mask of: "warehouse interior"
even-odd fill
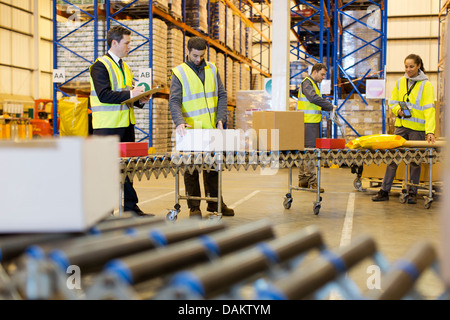
[[[71,0],[1,0],[0,13],[0,164],[6,169],[0,187],[0,300],[405,300],[447,300],[450,283],[450,220],[446,209],[450,204],[445,187],[450,175],[444,160],[448,121],[445,116],[448,87],[446,67],[449,0]],[[243,149],[183,151],[177,148],[176,128],[169,109],[172,69],[186,61],[188,39],[197,36],[207,41],[206,60],[215,64],[227,94],[226,131]],[[119,144],[117,138],[93,136],[89,111],[91,90],[90,66],[109,51],[105,38],[110,28],[120,25],[131,31],[131,50],[125,60],[134,73],[134,84],[156,89],[143,108],[135,110],[135,144]],[[394,135],[396,117],[388,105],[397,80],[405,74],[405,57],[413,53],[421,56],[425,72],[434,89],[436,145],[396,145],[392,147],[352,147],[352,141],[374,135]],[[320,88],[321,95],[337,107],[337,121],[324,111],[320,127],[320,138],[341,143],[342,147],[304,148],[303,115],[297,111],[299,88],[315,63],[324,63],[328,72]],[[206,200],[211,199],[202,186],[201,220],[190,217],[183,175],[197,170],[218,171],[220,203],[217,212],[209,213]],[[319,181],[316,191],[298,187],[298,166],[303,163],[315,164]],[[372,202],[382,183],[388,163],[399,164],[388,202]],[[151,215],[139,216],[124,209],[124,181],[132,180],[142,211]],[[417,203],[407,203],[408,171],[413,162],[422,166]],[[277,129],[278,145],[260,143],[270,129]],[[235,211],[235,216],[222,216],[223,204]],[[192,138],[192,145],[205,138]],[[134,146],[142,148],[134,155]]]

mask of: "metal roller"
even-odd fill
[[[65,243],[70,243],[76,241],[83,241],[84,238],[96,239],[98,238],[90,235],[101,235],[114,231],[122,231],[127,232],[131,228],[165,222],[165,218],[157,218],[153,217],[149,218],[144,218],[138,217],[136,218],[126,218],[101,221],[95,226],[90,229],[85,233],[49,233],[5,234],[0,235],[0,264],[16,258],[23,254],[26,249],[34,245],[49,248],[54,248],[56,244],[59,246]]]
[[[371,291],[368,296],[373,299],[382,300],[397,300],[401,299],[413,288],[414,284],[421,274],[436,260],[437,256],[435,251],[431,244],[427,242],[419,242],[414,245],[404,256],[392,265],[392,270],[388,272],[382,280],[382,290]]]
[[[221,223],[211,223],[189,221],[185,223],[173,224],[167,224],[157,228],[152,228],[150,225],[147,230],[138,232],[132,236],[124,234],[109,238],[108,241],[97,241],[93,243],[86,243],[82,245],[65,246],[61,248],[51,251],[48,255],[49,259],[52,261],[65,272],[69,265],[77,265],[83,273],[101,269],[107,261],[112,259],[165,245],[223,229],[225,225]]]
[[[165,218],[155,217],[131,217],[129,218],[114,218],[110,220],[105,220],[90,229],[89,232],[93,234],[103,233],[113,231],[130,228],[159,223],[165,222]]]
[[[70,248],[92,246],[96,246],[104,242],[116,241],[117,237],[121,239],[125,236],[128,237],[132,237],[141,232],[145,232],[153,228],[160,228],[168,225],[164,219],[159,219],[154,222],[156,223],[138,225],[133,227],[133,226],[128,227],[128,224],[121,225],[121,228],[110,229],[101,231],[97,230],[93,233],[81,234],[81,236],[64,239],[56,242],[52,242],[33,245],[27,248],[25,252],[24,258],[31,257],[37,259],[44,259],[51,252],[57,249],[64,250],[64,248]],[[117,227],[117,224],[114,224],[113,227]]]
[[[48,233],[44,234],[24,234],[4,235],[0,237],[0,263],[4,263],[16,258],[22,254],[27,248],[33,245],[42,244],[46,243],[49,244],[65,240],[70,239],[76,238],[84,235],[84,233]]]
[[[323,249],[323,244],[322,237],[316,227],[309,227],[300,231],[266,242],[261,242],[253,248],[225,257],[210,264],[204,264],[192,270],[178,273],[172,279],[170,286],[181,289],[186,288],[195,296],[207,299],[213,297],[230,290],[231,286],[268,269],[273,265],[285,262],[296,257],[309,250],[314,248]]]
[[[270,238],[275,237],[270,222],[266,220],[261,220],[254,223],[250,223],[205,236],[168,247],[168,249],[149,252],[145,251],[137,254],[131,255],[112,261],[105,266],[105,272],[114,273],[131,285],[165,274],[179,270],[193,264],[205,261],[209,258],[216,256],[220,256]]]
[[[346,272],[359,262],[368,257],[376,254],[376,245],[373,239],[366,235],[361,235],[353,240],[349,246],[335,251],[325,251],[318,257],[306,265],[302,266],[287,276],[275,281],[272,286],[258,292],[256,299],[287,300],[293,300],[305,298],[331,281],[335,280],[337,276]]]

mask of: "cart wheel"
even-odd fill
[[[291,207],[291,206],[293,199],[291,198],[285,198],[283,202],[283,205],[285,209],[290,209]]]
[[[431,206],[432,200],[430,198],[426,197],[424,197],[425,199],[424,205],[425,209],[429,209]]]
[[[354,187],[354,188],[358,190],[358,191],[362,191],[362,183],[360,178],[358,177],[356,178],[355,179],[353,183]]]
[[[171,221],[176,221],[177,219],[178,211],[176,210],[169,210],[169,212],[166,216],[166,220]]]
[[[313,211],[315,215],[318,215],[321,207],[321,205],[317,203],[315,203],[313,207]]]
[[[400,195],[399,199],[400,203],[404,203],[402,204],[406,203],[406,202],[408,198],[408,194],[406,193],[404,193]]]

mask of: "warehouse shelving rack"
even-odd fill
[[[290,43],[290,53],[295,56],[298,60],[305,62],[306,65],[312,65],[316,63],[324,63],[324,58],[329,72],[331,51],[331,20],[329,15],[330,9],[330,1],[323,1],[325,0],[316,1],[296,0],[294,5],[291,9],[291,30],[297,40],[297,44]],[[308,67],[305,67],[295,74],[291,74],[291,79],[308,71]],[[316,47],[320,48],[318,53]]]
[[[89,6],[90,10],[86,10],[78,4],[74,4],[65,0],[53,1],[53,70],[58,69],[58,58],[57,49],[60,47],[90,64],[94,63],[98,56],[98,43],[99,43],[97,34],[98,28],[98,0],[93,0],[92,2],[93,6]],[[90,24],[94,24],[94,37],[92,45],[93,45],[94,59],[90,60],[76,52],[64,46],[61,41],[69,37],[77,31],[89,25]],[[84,22],[80,21],[80,25],[64,35],[59,35],[58,30],[57,15],[63,15],[69,18],[65,13],[58,9],[58,4],[65,4],[74,8],[76,13],[74,14],[80,14],[84,15]],[[87,67],[77,74],[61,83],[53,83],[53,119],[55,119],[55,124],[58,117],[58,102],[57,95],[59,91],[64,96],[69,96],[66,90],[61,89],[66,86],[82,74],[89,71]],[[53,132],[55,136],[59,134],[57,126],[53,125]],[[77,20],[79,17],[75,16]]]
[[[308,74],[309,67],[311,67],[316,63],[324,63],[327,67],[327,78],[330,79],[332,48],[333,42],[331,29],[332,21],[330,16],[331,8],[331,1],[319,0],[295,0],[293,5],[290,10],[291,18],[291,30],[298,42],[290,42],[290,55],[296,57],[297,61],[301,62],[301,69],[291,69],[290,79],[292,84],[294,78],[305,78]],[[291,85],[290,94],[293,98],[297,99],[300,82]],[[321,122],[321,127],[320,131],[322,136],[323,127]]]
[[[365,80],[369,78],[385,79],[386,72],[385,68],[386,64],[387,30],[387,0],[376,0],[360,1],[353,0],[349,1],[334,1],[334,43],[333,58],[334,80],[333,86],[334,104],[338,106],[338,114],[349,127],[359,136],[360,135],[351,125],[346,119],[339,114],[339,110],[343,107],[353,93],[359,95],[365,104],[368,104],[364,96],[361,87],[364,87]],[[379,70],[373,70],[369,69],[362,77],[353,77],[348,74],[348,70],[367,60],[376,55],[380,54],[380,66]],[[343,34],[349,35],[356,41],[362,41],[364,44],[350,53],[344,54],[343,49]],[[377,33],[376,37],[368,41],[349,31],[349,27],[353,25],[357,25],[367,30],[371,30]],[[379,28],[371,23],[362,21],[377,10],[379,10],[379,15],[380,19]],[[386,127],[385,100],[383,97],[381,106],[382,114],[382,133],[386,133]],[[342,86],[347,84],[351,86],[352,90],[347,95],[342,103],[338,105],[339,98],[343,98]],[[353,17],[345,11],[352,10],[367,10],[365,15],[361,17]],[[357,56],[368,46],[375,49],[375,51],[362,56]],[[354,21],[343,27],[342,21],[345,16]],[[352,63],[348,66],[344,66],[344,59],[353,59],[354,63]],[[334,138],[337,134],[337,130],[334,127]]]
[[[150,0],[144,1],[135,0],[127,2],[122,5],[121,1],[102,0],[82,1],[76,4],[66,0],[53,1],[53,38],[53,68],[58,69],[58,59],[57,50],[58,46],[68,50],[72,54],[76,55],[91,64],[98,58],[99,43],[103,43],[106,47],[105,39],[100,39],[98,31],[98,24],[100,15],[105,16],[106,26],[105,34],[109,29],[111,21],[121,24],[116,18],[118,16],[132,18],[135,14],[148,16],[149,22],[149,36],[144,35],[126,26],[124,26],[145,39],[145,42],[138,47],[131,50],[133,51],[137,50],[142,46],[147,43],[149,44],[149,67],[152,68],[152,20],[154,16],[157,16],[181,29],[184,35],[188,34],[202,37],[207,41],[209,46],[213,46],[217,49],[233,59],[248,65],[251,73],[253,69],[266,77],[271,77],[269,70],[264,70],[261,66],[255,65],[254,61],[234,50],[230,49],[225,45],[192,28],[185,23],[185,1],[183,0],[183,21],[181,21],[155,5],[155,1]],[[93,41],[94,59],[92,61],[67,48],[63,47],[60,42],[63,39],[70,36],[75,31],[85,26],[90,23],[94,23],[94,37]],[[63,4],[74,7],[77,11],[85,16],[85,21],[75,30],[58,38],[58,26],[56,20],[57,15],[62,15],[67,17],[62,10],[58,10],[58,5]],[[239,0],[239,9],[231,2],[227,0],[223,0],[227,5],[227,10],[231,9],[240,16],[243,22],[248,26],[256,28],[250,19],[245,16],[245,12],[243,8],[247,6],[251,10],[257,6],[250,0]],[[67,97],[68,93],[62,88],[67,88],[83,73],[88,72],[88,67],[76,75],[67,80],[61,84],[54,83],[54,118],[56,119],[58,110],[57,103],[57,93],[60,92]],[[148,137],[149,141],[149,146],[152,146],[152,119],[149,119],[149,131],[144,139]],[[139,12],[134,5],[139,2],[144,5],[139,5]],[[261,37],[261,42],[264,36],[261,30],[257,30]],[[91,87],[87,84],[82,84],[89,91]],[[57,129],[55,126],[53,134],[58,135]],[[265,0],[264,5],[270,5],[269,1]],[[163,94],[168,94],[168,91],[164,91]],[[148,114],[151,115],[151,106]],[[78,83],[73,86],[77,87]],[[138,129],[145,133],[142,129]]]

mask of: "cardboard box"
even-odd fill
[[[258,150],[304,150],[304,113],[301,111],[258,111],[253,113],[253,122],[252,127],[256,132],[258,139]]]
[[[0,233],[21,232],[79,232],[87,230],[100,220],[106,217],[119,205],[120,181],[118,139],[114,136],[85,138],[79,137],[63,137],[56,139],[23,141],[19,142],[7,141],[0,142],[0,166],[4,168],[0,182],[0,201],[1,205],[0,224]]]
[[[120,155],[120,157],[144,157],[148,155],[148,151],[149,147],[147,142],[126,142],[124,143],[119,143]]]
[[[344,139],[339,139],[321,138],[317,138],[316,141],[316,148],[323,149],[343,149],[345,148],[346,140]]]
[[[192,152],[190,151],[203,152],[239,151],[244,151],[243,130],[231,129],[222,130],[216,129],[188,129],[185,136],[180,136],[177,132],[176,137],[176,150],[179,151]]]

